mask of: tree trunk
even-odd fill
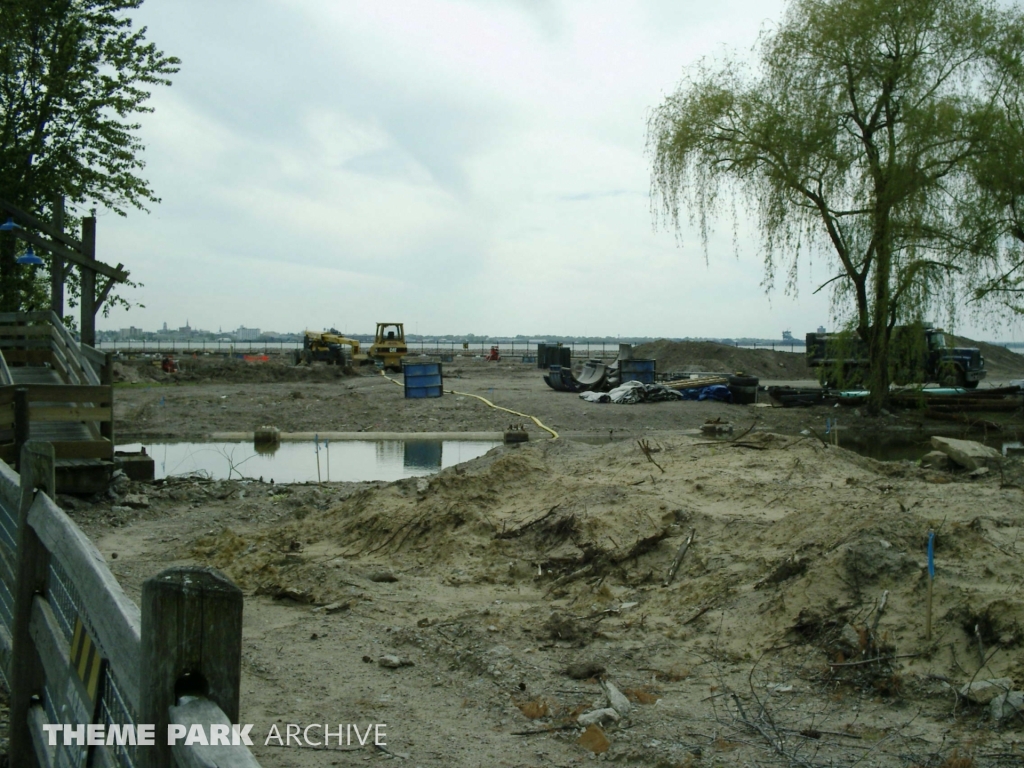
[[[886,404],[890,382],[889,359],[889,346],[890,336],[888,326],[890,303],[890,276],[892,255],[888,243],[881,242],[877,250],[874,280],[874,301],[869,332],[869,359],[870,371],[868,379],[870,393],[868,403],[868,412],[877,413]]]

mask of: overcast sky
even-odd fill
[[[112,311],[98,328],[181,326],[230,330],[242,325],[281,332],[334,326],[351,333],[371,332],[376,321],[404,321],[413,333],[776,337],[788,329],[798,336],[829,321],[828,299],[811,291],[829,276],[804,264],[798,297],[765,293],[756,239],[741,229],[737,259],[730,217],[720,219],[707,264],[697,234],[655,227],[650,205],[650,165],[645,149],[647,115],[676,87],[687,64],[728,49],[747,55],[763,25],[779,20],[783,4],[774,0],[636,0],[147,0],[135,17],[158,47],[183,61],[172,87],[156,90],[142,128],[148,179],[162,201],[149,214],[99,215],[97,257],[109,263],[123,262],[143,287],[125,294],[146,307]],[[974,329],[981,337],[1022,335]]]

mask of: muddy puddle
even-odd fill
[[[135,443],[117,446],[120,451],[138,452],[143,449],[154,459],[156,479],[193,474],[199,474],[212,479],[249,478],[279,483],[377,481],[393,481],[409,477],[427,475],[481,456],[501,443],[489,441],[423,440],[349,441],[321,442],[318,450],[313,442],[286,442],[257,449],[252,443],[226,442]]]

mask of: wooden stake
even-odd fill
[[[695,528],[691,530],[687,539],[680,547],[667,574],[665,581],[663,582],[663,586],[668,586],[673,580],[687,551],[695,536]]]

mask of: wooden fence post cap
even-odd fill
[[[147,580],[144,584],[144,588],[179,587],[188,592],[221,593],[225,595],[236,595],[241,596],[242,592],[228,577],[215,568],[207,567],[176,566],[165,570]]]

